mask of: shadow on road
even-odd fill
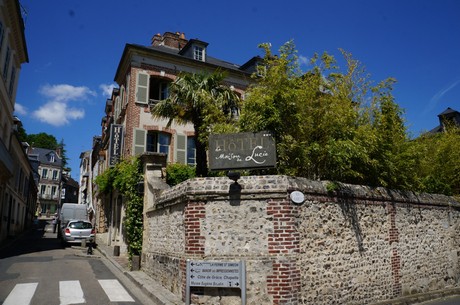
[[[6,239],[0,246],[0,259],[32,253],[53,250],[58,249],[62,249],[63,247],[56,233],[46,232],[47,228],[51,228],[51,223],[47,220],[38,220],[29,230],[18,236]]]

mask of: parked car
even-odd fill
[[[85,239],[87,244],[95,244],[95,230],[90,222],[85,220],[71,220],[63,227],[61,237],[64,244],[70,243],[71,244],[80,244]]]
[[[58,238],[61,238],[61,235],[62,231],[67,224],[69,220],[73,220],[77,219],[82,220],[88,220],[87,207],[85,204],[71,203],[63,203],[58,216],[57,227],[58,225]]]

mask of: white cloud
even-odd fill
[[[450,91],[460,84],[460,79],[459,79],[450,83],[446,86],[440,90],[430,99],[430,103],[429,104],[425,109],[424,114],[431,112],[432,110],[438,103],[443,97],[445,95]]]
[[[66,84],[61,84],[57,85],[46,85],[41,88],[40,91],[41,94],[49,98],[50,100],[60,102],[66,102],[78,100],[86,100],[90,96],[96,96],[96,93],[88,88],[83,86],[78,87]]]
[[[298,62],[300,66],[305,65],[307,65],[308,67],[309,63],[309,59],[305,56],[300,55],[298,58]]]
[[[18,115],[23,115],[23,116],[27,115],[27,108],[18,103],[16,103],[15,106],[14,113]]]
[[[70,120],[82,119],[85,115],[84,109],[69,108],[67,104],[60,102],[56,101],[52,101],[47,103],[42,106],[37,110],[32,113],[34,117],[42,122],[47,123],[54,126],[61,126],[70,123]]]
[[[113,89],[119,87],[114,84],[102,84],[98,87],[102,90],[104,96],[106,97],[110,97],[112,94]]]
[[[73,107],[69,107],[69,102],[86,100],[92,96],[96,96],[96,93],[87,87],[81,86],[79,87],[66,84],[60,84],[56,85],[46,85],[40,88],[39,92],[49,100],[47,102],[32,113],[33,117],[45,123],[55,126],[62,126],[70,123],[70,121],[84,118],[85,114],[84,109],[80,109]]]

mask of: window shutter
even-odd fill
[[[142,129],[135,129],[134,136],[134,155],[139,155],[145,152],[146,136],[146,130]]]
[[[183,164],[186,164],[186,151],[187,137],[184,135],[180,134],[176,134],[176,162]]]
[[[145,73],[139,72],[137,76],[136,95],[136,102],[138,103],[147,104],[148,102],[148,91],[149,79],[149,75]]]

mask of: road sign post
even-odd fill
[[[233,288],[237,288],[241,290],[241,304],[246,305],[246,286],[245,265],[244,261],[231,262],[209,261],[199,261],[187,260],[186,281],[186,305],[190,305],[190,287],[214,287]]]

